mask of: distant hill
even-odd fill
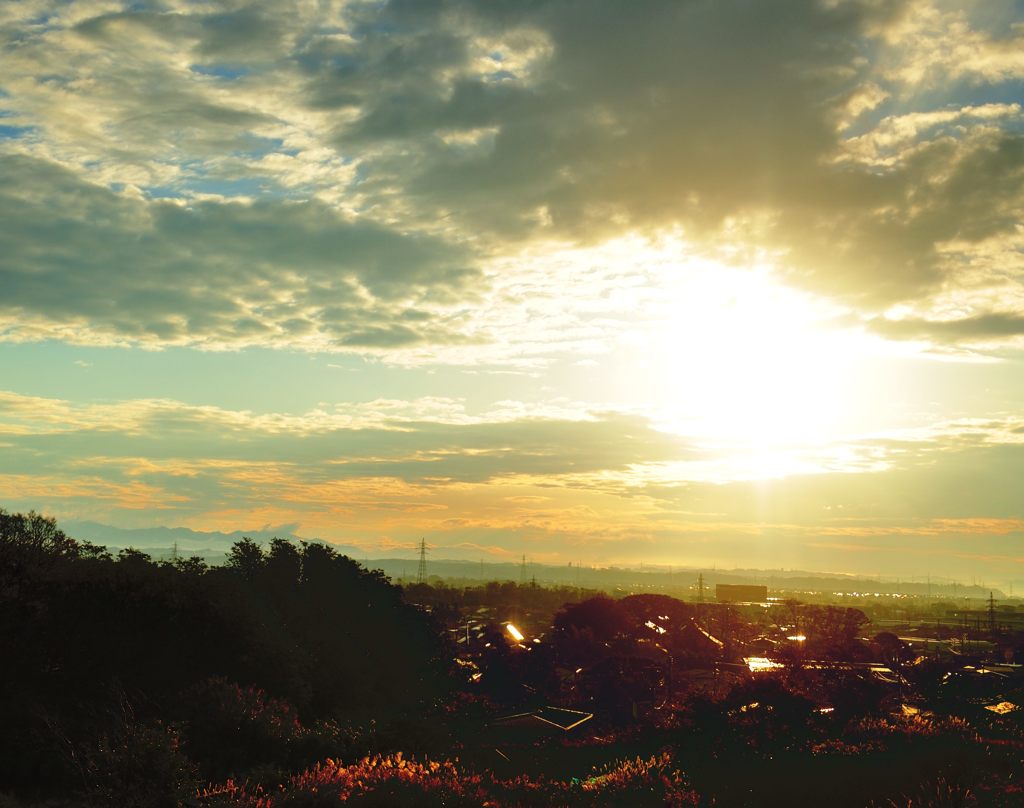
[[[649,567],[638,568],[607,566],[554,565],[529,562],[525,563],[472,561],[429,557],[427,565],[428,579],[436,578],[468,584],[496,581],[531,582],[546,586],[558,585],[626,592],[661,592],[685,599],[696,598],[698,575],[703,575],[706,598],[714,600],[716,584],[760,584],[768,586],[770,596],[783,592],[799,597],[801,593],[874,593],[956,598],[986,599],[991,590],[997,600],[1005,600],[1005,595],[1000,589],[947,581],[880,581],[855,576],[794,570],[718,569],[683,568]],[[419,561],[410,553],[410,558],[358,559],[371,569],[379,569],[398,583],[415,582]]]
[[[847,575],[796,570],[719,569],[640,567],[556,565],[537,563],[500,562],[437,557],[442,551],[456,557],[467,552],[459,548],[434,547],[428,559],[428,577],[469,583],[496,580],[592,588],[666,592],[687,599],[696,594],[697,576],[703,574],[708,597],[713,599],[715,584],[765,584],[772,592],[861,592],[959,598],[988,598],[990,588],[945,580],[921,581],[875,580]],[[67,521],[60,524],[69,535],[114,549],[133,547],[158,558],[168,557],[176,550],[179,555],[199,555],[212,564],[222,563],[233,544],[246,537],[264,545],[276,537],[292,541],[317,541],[294,533],[296,525],[268,526],[257,530],[224,532],[162,527],[127,529],[86,521]],[[418,558],[414,549],[409,549],[405,558],[370,558],[363,548],[327,542],[337,552],[358,561],[369,569],[379,569],[396,582],[413,582],[417,576]],[[1006,594],[994,588],[994,597],[1003,601]]]
[[[126,529],[89,521],[69,521],[61,521],[61,528],[72,537],[116,549],[132,547],[157,556],[163,551],[169,552],[177,545],[178,554],[189,555],[194,554],[212,558],[226,554],[233,544],[244,538],[249,538],[263,545],[276,537],[292,541],[309,540],[294,533],[295,525],[270,526],[255,530],[239,530],[231,532],[207,531],[198,531],[186,528],[175,528],[161,527]],[[355,558],[362,557],[363,551],[353,546],[331,544],[337,552]]]

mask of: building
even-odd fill
[[[743,602],[754,603],[763,603],[768,601],[767,586],[760,585],[717,584],[715,589],[717,601],[725,603],[739,603]]]

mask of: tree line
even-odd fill
[[[117,795],[116,804],[132,805],[134,789],[146,791],[133,804],[173,805],[204,782],[231,777],[275,778],[327,755],[360,754],[387,749],[393,739],[408,736],[409,715],[427,719],[451,689],[450,654],[429,615],[404,601],[399,587],[321,543],[274,540],[265,548],[246,538],[233,546],[224,567],[210,567],[197,557],[157,561],[132,548],[112,554],[106,548],[69,537],[49,517],[0,511],[0,781],[0,790],[36,797],[76,794],[101,804]]]

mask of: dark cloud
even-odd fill
[[[871,173],[840,172],[797,205],[783,207],[776,235],[780,244],[788,245],[795,260],[794,276],[819,289],[873,306],[925,296],[961,275],[968,261],[965,252],[991,238],[1015,236],[1024,202],[1024,138],[1015,134],[988,132],[963,142],[947,138],[922,145],[899,166]],[[1001,269],[1016,274],[1022,267],[1010,265]],[[959,249],[943,250],[948,242],[959,242]]]
[[[817,2],[793,2],[787,10],[750,3],[645,3],[643,9],[615,3],[577,4],[551,1],[495,10],[485,3],[391,4],[371,18],[391,25],[386,40],[369,35],[350,52],[344,77],[326,68],[312,82],[316,94],[341,83],[360,96],[361,117],[338,133],[338,148],[367,142],[403,140],[418,160],[382,161],[382,183],[394,173],[404,173],[413,198],[435,200],[478,224],[499,231],[522,231],[533,208],[547,206],[555,226],[577,233],[606,233],[610,211],[641,225],[688,221],[711,225],[742,209],[770,205],[794,183],[799,184],[834,143],[822,100],[851,83],[830,77],[858,57],[856,36],[872,15],[869,8],[848,4],[828,12]],[[426,31],[443,29],[453,25],[468,44],[485,35],[498,42],[533,33],[543,54],[528,77],[499,80],[484,74],[445,80],[451,64],[406,59],[419,50]],[[465,153],[443,147],[431,135],[488,126],[500,128],[490,149]],[[444,51],[454,57],[460,50],[450,44]]]
[[[0,311],[23,321],[82,323],[81,339],[105,337],[154,342],[246,344],[252,342],[286,343],[294,336],[315,333],[331,344],[388,345],[462,339],[442,322],[422,310],[415,329],[396,321],[407,320],[407,301],[446,295],[457,298],[479,279],[465,250],[431,237],[403,234],[369,222],[350,222],[317,202],[259,201],[252,203],[195,202],[188,205],[130,198],[89,183],[53,165],[23,157],[0,158],[0,171],[6,180],[0,192]]]
[[[399,143],[370,159],[364,194],[401,183],[413,213],[441,207],[474,226],[507,238],[554,232],[593,241],[625,229],[682,225],[693,240],[746,240],[786,252],[794,280],[870,308],[930,294],[961,269],[956,257],[942,256],[939,246],[954,239],[968,245],[1014,233],[1021,216],[1024,139],[989,122],[970,138],[966,127],[921,143],[884,166],[842,160],[845,136],[836,125],[842,109],[870,77],[879,43],[874,34],[902,20],[903,3],[793,1],[782,5],[733,2],[568,3],[551,1],[510,5],[467,2],[375,4],[363,12],[365,34],[333,51],[325,46],[303,54],[310,96],[322,107],[335,95],[341,107],[359,109],[358,119],[340,126],[334,144],[343,151]],[[522,50],[532,35],[539,53],[528,71],[486,74],[471,66],[476,41],[493,42],[497,59],[512,59],[517,38]],[[453,147],[444,134],[491,128],[494,133],[477,148]]]
[[[939,321],[910,318],[898,320],[875,319],[870,324],[873,330],[885,336],[900,339],[918,339],[934,341],[941,344],[950,343],[976,343],[1024,335],[1024,315],[1017,313],[990,313],[966,318]]]
[[[59,161],[113,188],[125,177],[152,197],[221,194],[264,199],[244,209],[215,200],[129,212],[121,200],[91,234],[63,209],[68,194],[35,207],[43,222],[68,221],[61,243],[83,255],[102,254],[113,265],[157,266],[156,274],[100,320],[115,331],[174,342],[193,327],[246,318],[237,297],[212,303],[191,284],[168,284],[170,275],[189,277],[179,246],[160,241],[164,231],[205,247],[197,263],[250,286],[246,294],[259,299],[267,268],[296,266],[309,294],[342,317],[310,320],[295,302],[256,301],[293,335],[359,318],[351,276],[377,300],[395,300],[410,283],[423,301],[460,302],[467,258],[449,244],[407,235],[414,231],[437,233],[491,255],[510,255],[535,238],[594,244],[626,232],[680,232],[700,249],[730,248],[743,261],[760,249],[772,253],[795,283],[838,297],[873,316],[899,301],[928,302],[934,295],[980,282],[1019,282],[1024,273],[1014,242],[1024,209],[1024,142],[1016,100],[1023,76],[1004,24],[1016,10],[1001,2],[986,16],[917,0],[784,0],[645,0],[640,4],[562,0],[396,0],[348,3],[248,2],[173,6],[171,12],[134,4],[91,16],[83,4],[70,31],[60,27],[66,9],[55,7],[51,25],[11,25],[9,104],[39,144],[6,146]],[[375,317],[337,331],[338,344],[376,349],[443,342],[455,328]],[[135,242],[103,235],[105,223],[135,216],[152,219]],[[63,301],[51,292],[50,319],[70,316],[79,295],[73,283]],[[158,294],[166,295],[161,315],[138,323],[121,303],[156,309]],[[32,312],[45,294],[21,276],[17,290]],[[18,249],[41,251],[40,279],[52,280],[53,254],[32,243]],[[57,224],[29,229],[24,238],[56,236]],[[990,307],[978,296],[970,315],[982,317]],[[247,331],[258,340],[258,318],[248,317]],[[282,198],[319,200],[289,208]]]
[[[278,56],[295,18],[283,2],[275,15],[274,3],[249,3],[222,10],[199,9],[194,13],[156,11],[137,8],[120,12],[105,13],[86,19],[73,27],[77,32],[95,41],[114,46],[142,31],[159,38],[194,42],[198,53],[208,58],[240,60],[246,62],[273,59]]]

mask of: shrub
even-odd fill
[[[194,767],[180,750],[178,735],[174,728],[155,723],[145,725],[131,722],[126,724],[115,734],[102,737],[92,746],[82,750],[82,770],[86,783],[87,798],[90,804],[128,808],[175,808],[195,792],[197,781]]]

